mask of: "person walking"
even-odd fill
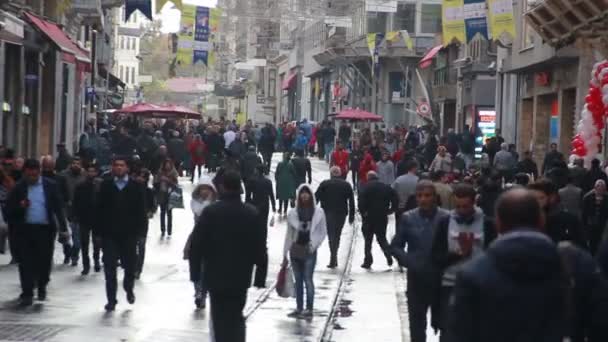
[[[558,194],[562,208],[566,211],[576,216],[580,221],[582,217],[582,204],[583,194],[582,189],[575,184],[575,178],[571,173],[568,177],[567,183],[565,187],[559,190]]]
[[[505,192],[498,200],[496,210],[496,228],[500,235],[488,249],[470,262],[462,266],[458,274],[450,303],[447,333],[450,342],[487,342],[536,341],[559,342],[566,341],[581,342],[608,341],[608,333],[605,319],[608,308],[608,289],[596,263],[588,253],[568,243],[557,246],[543,233],[545,225],[541,207],[535,196],[525,189],[517,188]]]
[[[195,296],[195,306],[199,309],[204,309],[206,306],[206,299],[208,294],[208,290],[203,278],[203,267],[202,263],[195,263],[191,254],[193,229],[184,248],[184,259],[188,260],[189,262],[190,279],[194,286]],[[216,201],[218,195],[215,187],[210,179],[200,179],[199,182],[192,193],[192,198],[190,205],[194,218],[194,227],[195,227],[204,209]]]
[[[398,197],[398,208],[396,211],[395,222],[396,220],[396,227],[398,227],[398,222],[401,217],[403,213],[410,209],[414,209],[408,207],[408,203],[412,203],[411,199],[415,194],[415,189],[420,177],[417,176],[418,164],[414,161],[410,161],[407,167],[407,173],[398,177],[391,186],[395,191]]]
[[[82,264],[83,266],[82,275],[88,275],[90,271],[90,266],[89,247],[92,241],[93,249],[93,257],[94,271],[97,272],[101,271],[100,257],[101,246],[99,237],[93,234],[99,230],[94,228],[99,223],[98,210],[98,198],[99,188],[102,180],[98,177],[99,173],[96,165],[92,164],[86,167],[86,180],[77,185],[74,192],[73,203],[73,216],[79,226],[80,232],[80,239],[82,254]]]
[[[266,123],[265,127],[263,127],[261,133],[262,133],[259,145],[259,149],[262,155],[263,160],[266,170],[265,174],[268,175],[270,171],[272,162],[272,155],[275,149],[275,142],[277,134],[273,127],[270,123]]]
[[[60,192],[57,183],[41,176],[41,163],[34,159],[28,159],[24,164],[24,178],[20,180],[9,194],[6,206],[7,220],[9,224],[17,230],[16,237],[18,257],[18,268],[22,293],[21,292],[19,306],[29,306],[33,304],[34,285],[38,290],[38,300],[45,301],[47,297],[47,285],[49,281],[53,262],[54,242],[55,238],[59,232],[59,242],[65,242],[70,238]]]
[[[182,167],[184,162],[187,151],[186,144],[184,140],[180,137],[180,133],[177,131],[172,131],[172,137],[168,140],[168,144],[167,146],[169,158],[172,160],[175,168],[181,176],[183,171]]]
[[[359,171],[361,162],[363,158],[363,154],[357,142],[353,141],[353,146],[352,151],[349,156],[349,162],[351,174],[352,183],[354,191],[358,193],[359,185]]]
[[[341,171],[341,177],[345,180],[348,174],[349,166],[349,153],[344,150],[344,144],[341,140],[336,143],[336,148],[331,157],[330,165],[339,167]]]
[[[435,157],[431,163],[429,167],[429,171],[442,171],[448,173],[452,173],[452,159],[445,146],[439,146],[437,149],[437,153]]]
[[[107,300],[105,311],[114,311],[117,303],[117,270],[119,261],[124,271],[123,287],[126,293],[127,302],[132,305],[135,301],[134,286],[137,258],[137,245],[138,241],[144,233],[147,219],[145,186],[129,178],[129,168],[125,157],[115,156],[112,162],[111,177],[106,179],[101,183],[98,198],[99,222],[97,236],[101,236],[105,279],[105,285]]]
[[[315,290],[313,277],[317,259],[317,250],[327,236],[326,218],[323,209],[315,204],[315,200],[313,192],[309,185],[303,183],[297,190],[297,199],[295,208],[289,211],[287,220],[288,224],[283,252],[284,258],[283,265],[288,264],[288,258],[294,273],[296,298],[296,310],[289,314],[290,317],[298,318],[303,317],[309,318],[313,316]],[[304,312],[304,288],[306,288],[306,309]]]
[[[305,156],[303,150],[295,150],[296,157],[292,159],[292,163],[294,167],[296,174],[296,188],[303,184],[308,180],[308,184],[312,184],[312,169],[310,160]]]
[[[154,186],[156,193],[157,202],[160,207],[160,220],[161,238],[165,238],[165,232],[171,238],[172,232],[173,219],[172,216],[172,210],[169,206],[169,199],[171,191],[178,185],[178,173],[172,161],[168,159],[161,164],[161,169],[159,170],[154,178]]]
[[[81,245],[80,238],[80,223],[74,215],[74,211],[73,207],[74,203],[74,195],[77,185],[85,181],[86,177],[85,173],[83,171],[80,158],[77,156],[73,157],[69,168],[62,172],[60,176],[63,177],[66,193],[65,192],[66,211],[72,238],[72,246],[70,255],[71,259],[71,265],[75,267],[78,265],[79,255]]]
[[[139,183],[144,187],[145,197],[145,201],[146,219],[144,228],[137,240],[137,250],[136,256],[137,256],[135,272],[135,279],[140,279],[143,270],[145,259],[147,239],[149,228],[150,219],[152,219],[157,209],[156,195],[154,189],[149,186],[151,176],[151,172],[147,169],[144,168],[137,173],[133,175],[134,180]]]
[[[291,161],[289,152],[285,152],[283,155],[283,161],[278,164],[275,171],[276,193],[277,198],[279,201],[279,215],[282,211],[283,215],[287,215],[288,203],[289,201],[293,202],[295,197],[296,184],[297,180],[297,175],[294,167]]]
[[[251,204],[256,207],[261,218],[264,223],[265,231],[264,240],[265,244],[267,243],[268,225],[269,221],[268,221],[270,209],[270,204],[272,207],[272,212],[276,214],[276,204],[272,181],[264,176],[266,169],[263,164],[258,165],[254,175],[246,184],[246,202]],[[261,279],[265,279],[267,275],[267,269],[262,269],[257,274]],[[264,261],[262,265],[267,265],[268,261]],[[254,281],[257,283],[262,283],[262,280]]]
[[[203,280],[209,291],[212,327],[216,342],[245,342],[246,324],[242,312],[247,300],[247,291],[251,284],[251,276],[255,265],[257,272],[265,266],[261,264],[267,259],[264,238],[264,223],[256,209],[251,205],[243,203],[240,198],[241,186],[241,179],[238,172],[227,171],[222,179],[224,191],[218,201],[206,207],[199,218],[192,234],[191,262],[197,265],[203,263]],[[257,287],[261,287],[265,284],[253,283]]]
[[[494,158],[493,163],[494,168],[499,172],[500,176],[504,179],[505,183],[511,181],[512,175],[517,163],[517,159],[513,155],[508,149],[508,144],[503,142],[500,146],[501,150],[497,152]]]
[[[15,180],[4,169],[4,161],[3,165],[0,169],[0,210],[6,221],[7,213],[7,203],[9,195],[15,185]],[[6,222],[7,224],[7,229],[4,233],[0,233],[0,254],[4,254],[6,251],[6,242],[8,241],[11,258],[8,264],[13,264],[17,263],[18,258],[16,238],[15,240],[17,229]]]
[[[608,221],[608,195],[606,192],[606,182],[598,178],[593,189],[583,197],[583,208],[582,212],[583,224],[587,232],[589,243],[590,251],[592,255],[596,255],[600,243],[604,234],[606,224]]]
[[[452,294],[457,274],[465,263],[481,253],[494,239],[496,235],[492,221],[486,218],[481,210],[475,206],[476,193],[473,187],[465,184],[454,186],[454,208],[447,217],[442,218],[437,225],[431,249],[431,260],[438,273],[436,288],[439,289],[436,299],[438,316],[434,324],[441,332],[440,342],[450,341],[447,335],[449,305],[449,299]]]
[[[367,175],[369,183],[362,187],[359,196],[358,208],[363,220],[362,230],[365,241],[365,257],[361,268],[370,269],[373,263],[372,248],[372,244],[374,235],[386,258],[388,266],[391,267],[393,263],[389,245],[386,236],[388,220],[388,215],[392,214],[398,209],[398,198],[396,192],[389,186],[379,181],[376,172],[370,171]]]
[[[359,183],[360,187],[363,187],[368,181],[368,174],[371,170],[372,171],[376,172],[377,168],[376,164],[371,154],[366,149],[362,163],[360,164],[359,175]]]
[[[191,170],[190,168],[191,176],[191,182],[194,183],[195,177],[195,171],[198,170],[198,178],[202,177],[202,169],[205,162],[205,157],[207,153],[207,147],[199,134],[196,134],[193,141],[189,144],[188,149],[191,159]]]
[[[316,199],[323,209],[325,214],[330,253],[330,261],[327,267],[334,270],[338,265],[337,256],[343,227],[348,215],[349,220],[349,224],[353,224],[355,217],[355,203],[353,190],[350,184],[342,178],[342,171],[339,166],[334,166],[330,169],[331,179],[323,181],[319,186],[315,194]]]
[[[426,342],[427,314],[435,298],[434,280],[437,273],[430,261],[430,256],[434,230],[438,222],[448,216],[449,212],[439,207],[437,201],[438,195],[434,184],[426,179],[416,184],[415,193],[417,208],[404,213],[399,221],[399,225],[395,235],[390,245],[392,254],[398,262],[401,267],[407,268],[407,288],[406,292],[408,308],[410,333],[411,342]]]
[[[261,159],[258,155],[255,150],[255,146],[249,146],[247,152],[242,156],[241,161],[241,174],[245,184],[249,178],[254,177],[256,170],[258,165],[262,165],[263,163]]]
[[[67,205],[67,199],[68,197],[65,178],[60,174],[55,171],[55,162],[52,157],[53,156],[48,155],[41,158],[41,166],[42,170],[41,174],[44,178],[49,179],[53,181],[57,184],[58,189],[60,193],[61,202],[64,212]],[[65,265],[70,265],[72,258],[72,249],[73,247],[70,239],[62,241],[62,246],[64,258],[63,263]]]
[[[381,160],[377,164],[377,171],[379,179],[381,182],[390,186],[394,182],[395,178],[395,169],[394,165],[390,159],[390,155],[387,151],[383,151]]]

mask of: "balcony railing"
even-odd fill
[[[71,2],[70,9],[73,14],[80,14],[84,19],[84,24],[94,24],[103,25],[103,17],[102,4],[101,0],[72,0]]]

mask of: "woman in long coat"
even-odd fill
[[[278,164],[275,172],[276,190],[277,199],[279,200],[279,214],[282,212],[285,216],[288,208],[288,201],[293,202],[295,198],[296,184],[296,180],[297,178],[295,168],[291,162],[289,153],[285,152],[283,155],[283,160]]]

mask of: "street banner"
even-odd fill
[[[465,42],[465,27],[463,9],[464,4],[463,0],[443,0],[442,7],[442,27],[443,43],[445,47],[454,40],[461,42]]]
[[[138,10],[146,17],[150,20],[152,20],[152,5],[151,0],[126,0],[125,5],[125,16],[124,20],[126,22],[134,11]]]
[[[398,31],[391,31],[386,33],[386,41],[390,43],[393,43],[399,40],[399,36],[400,32]]]
[[[403,39],[406,46],[409,50],[413,50],[413,42],[407,30],[401,30],[400,33],[401,38]]]
[[[508,44],[515,38],[515,31],[513,9],[513,5],[512,0],[488,0],[488,14],[491,39],[496,40],[501,40],[503,43]]]
[[[466,37],[466,43],[470,42],[478,33],[488,41],[488,28],[486,16],[487,15],[486,2],[485,0],[464,0],[464,11],[463,9]]]
[[[167,2],[172,2],[175,6],[177,8],[181,10],[183,7],[182,0],[156,0],[155,5],[156,3],[156,11],[157,13],[161,11],[164,6]]]
[[[370,54],[373,58],[374,55],[376,38],[377,33],[368,33],[367,36],[367,45],[370,52]]]
[[[193,55],[193,64],[197,64],[198,62],[202,62],[207,65],[209,56],[210,46],[209,38],[210,36],[210,28],[209,24],[210,18],[210,11],[208,7],[204,7],[198,6],[196,9],[195,32],[194,38]]]
[[[194,47],[195,20],[196,6],[190,5],[183,5],[178,35],[178,47],[176,57],[177,61],[182,65],[191,65],[193,61]]]

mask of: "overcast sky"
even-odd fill
[[[181,16],[181,12],[174,7],[172,3],[167,2],[161,11],[160,14],[162,21],[162,26],[161,30],[166,33],[175,32],[179,31],[179,24]],[[191,4],[200,6],[215,7],[217,3],[217,0],[183,0],[183,4]]]

